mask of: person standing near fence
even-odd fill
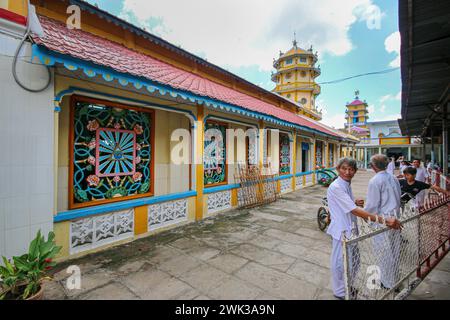
[[[345,295],[344,265],[343,256],[343,237],[351,238],[352,232],[357,232],[357,225],[356,216],[360,217],[366,220],[370,220],[375,221],[376,215],[370,213],[358,206],[363,206],[364,200],[359,200],[355,201],[351,187],[351,181],[357,171],[357,161],[351,158],[343,158],[338,161],[337,168],[338,177],[329,187],[327,193],[327,197],[331,218],[331,222],[327,232],[332,238],[331,268],[333,292],[336,299],[344,299]],[[349,248],[349,258],[352,262],[351,265],[353,269],[359,268],[359,253],[356,246]],[[395,229],[401,228],[399,221],[394,218],[387,218],[385,221],[388,226]],[[349,294],[355,294],[354,291]]]
[[[395,167],[395,158],[391,158],[391,160],[387,166],[387,169],[385,169],[387,172],[393,175],[394,175],[396,165]]]
[[[388,158],[384,155],[378,154],[371,157],[370,161],[370,165],[376,174],[369,182],[365,210],[369,212],[375,212],[379,215],[383,216],[399,218],[401,202],[401,187],[398,179],[391,174],[387,172],[388,162]],[[388,289],[392,288],[396,284],[398,276],[399,258],[401,239],[400,231],[396,230],[391,230],[388,232],[380,234],[374,237],[374,247],[376,248],[378,264],[381,272],[381,285]]]
[[[421,165],[421,160],[419,159],[414,159],[412,165],[413,163],[413,167],[416,168],[417,171],[415,180],[423,182],[427,182],[426,181],[429,176],[427,170],[423,167]]]

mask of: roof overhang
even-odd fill
[[[401,118],[398,122],[403,134],[409,136],[429,136],[432,129],[434,135],[439,134],[442,126],[443,106],[447,104],[449,100],[450,76],[450,1],[406,0],[399,0],[399,28],[401,36],[401,57],[402,99]]]

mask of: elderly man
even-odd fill
[[[380,215],[387,217],[399,217],[401,201],[401,187],[398,179],[386,171],[389,161],[386,155],[378,154],[371,157],[370,165],[376,174],[369,182],[365,210],[371,212],[375,212]],[[400,232],[396,230],[390,230],[390,231],[382,233],[374,237],[374,244],[375,250],[378,254],[378,265],[381,271],[381,285],[389,289],[395,285],[398,273],[399,256],[401,240]]]
[[[362,204],[362,200],[355,201],[351,188],[351,181],[357,171],[357,165],[356,160],[349,158],[343,158],[338,161],[337,170],[339,176],[329,187],[327,193],[328,204],[331,216],[331,222],[327,232],[332,237],[333,243],[331,257],[331,262],[332,284],[334,296],[339,299],[344,299],[345,295],[344,268],[342,245],[343,236],[350,237],[353,231],[357,229],[356,216],[360,217],[366,220],[369,219],[375,222],[376,216],[357,206]],[[359,267],[359,254],[356,246],[349,247],[349,258],[352,262],[350,266],[356,269]],[[399,229],[401,226],[398,220],[394,218],[385,219],[387,225],[394,229]],[[352,272],[357,272],[353,268]]]

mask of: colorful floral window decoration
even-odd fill
[[[323,148],[323,143],[319,141],[317,141],[316,144],[316,166],[322,166],[323,164],[322,158]]]
[[[280,174],[286,174],[290,173],[290,140],[288,134],[282,133],[280,133]]]
[[[334,146],[333,144],[329,144],[329,166],[333,166],[334,162]]]
[[[222,183],[226,181],[226,130],[227,126],[222,124],[217,123],[207,122],[205,126],[204,145],[204,184],[207,185]]]
[[[152,187],[152,148],[151,144],[152,134],[152,120],[150,113],[125,107],[93,100],[75,99],[73,113],[73,144],[71,165],[73,170],[72,183],[73,197],[70,202],[72,207],[96,204],[100,202],[117,201],[129,197],[150,196]]]

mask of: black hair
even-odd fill
[[[403,171],[404,174],[407,174],[416,175],[417,171],[417,169],[413,167],[407,166],[409,167],[406,167]]]

